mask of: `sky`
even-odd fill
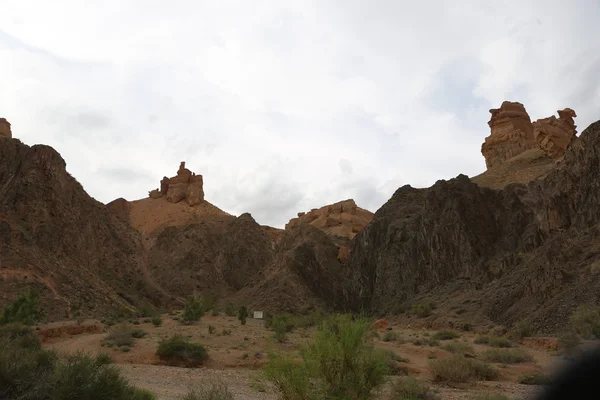
[[[440,179],[450,179],[462,173],[472,177],[486,170],[480,147],[488,133],[489,108],[498,108],[504,100],[522,102],[533,120],[549,116],[566,107],[574,108],[579,132],[600,117],[600,0],[493,1],[467,0],[412,2],[393,0],[255,0],[251,1],[147,0],[0,0],[0,116],[11,121],[13,135],[29,145],[44,143],[55,148],[67,162],[67,169],[93,197],[105,203],[122,196],[130,201],[146,197],[163,176],[175,176],[180,160],[204,179],[205,200],[236,216],[248,211],[259,223],[281,227],[299,212],[353,197],[359,206],[375,212],[400,186],[428,187]]]

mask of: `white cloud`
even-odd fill
[[[488,132],[489,108],[497,108],[504,99],[523,101],[533,119],[545,117],[566,106],[576,109],[580,131],[599,116],[600,90],[597,77],[600,73],[599,6],[595,1],[482,2],[470,0],[411,3],[388,1],[234,1],[204,2],[177,0],[167,3],[156,0],[57,1],[3,0],[3,22],[0,33],[0,115],[12,121],[14,134],[27,142],[53,145],[67,161],[69,170],[92,195],[105,203],[117,197],[140,198],[159,185],[160,177],[175,174],[179,161],[186,160],[189,168],[204,175],[206,199],[234,214],[250,211],[260,223],[281,226],[298,212],[346,198],[355,198],[360,205],[374,211],[401,185],[425,186],[460,173],[474,175],[485,169],[479,146]]]

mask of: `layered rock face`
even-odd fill
[[[491,118],[488,124],[491,129],[491,134],[486,138],[481,151],[485,158],[487,168],[490,169],[523,152],[534,147],[535,143],[532,124],[529,116],[524,107],[521,103],[504,101],[499,109],[490,109]]]
[[[5,118],[0,118],[0,138],[12,138],[11,125]]]
[[[562,329],[569,320],[569,316],[579,304],[599,302],[600,276],[593,266],[600,261],[600,186],[596,183],[600,170],[600,120],[589,127],[565,149],[563,164],[556,166],[544,176],[527,184],[511,184],[500,190],[481,188],[462,175],[448,181],[439,181],[429,189],[417,189],[407,186],[398,189],[389,201],[376,212],[373,221],[353,239],[343,303],[357,310],[364,308],[379,312],[392,311],[400,305],[409,306],[426,296],[437,299],[443,311],[439,311],[440,318],[452,319],[452,307],[463,307],[501,324],[509,325],[523,318],[529,319],[538,330],[550,332]]]
[[[576,135],[576,127],[573,119],[577,115],[570,107],[558,111],[559,118],[552,116],[548,118],[540,119],[532,123],[528,114],[521,103],[504,101],[499,109],[490,109],[492,115],[488,124],[491,129],[491,134],[484,141],[481,151],[485,158],[487,169],[492,169],[525,152],[532,149],[540,149],[546,156],[554,159],[562,157],[567,146]]]
[[[171,203],[178,203],[185,199],[188,205],[193,206],[204,202],[203,179],[202,175],[197,175],[185,167],[185,162],[181,162],[180,166],[175,177],[169,178],[165,176],[160,183],[160,189],[156,189],[149,192],[149,197],[153,199],[164,197]]]
[[[575,124],[573,118],[577,116],[574,110],[568,108],[558,111],[559,119],[554,116],[543,119],[539,119],[533,123],[534,135],[538,147],[549,157],[556,158],[563,156],[566,148],[577,133]]]

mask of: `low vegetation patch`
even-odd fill
[[[450,340],[455,339],[460,337],[460,336],[457,332],[446,330],[442,330],[444,331],[439,331],[434,334],[433,338],[437,340]]]
[[[528,362],[533,361],[533,357],[528,353],[524,350],[519,348],[509,349],[489,349],[482,353],[482,357],[487,361],[500,363],[505,364],[510,364]]]
[[[560,351],[564,354],[568,355],[572,353],[575,348],[579,345],[581,341],[578,335],[573,331],[569,331],[561,334],[558,338]]]
[[[212,383],[206,383],[199,386],[191,389],[187,394],[179,398],[179,400],[233,400],[234,398],[233,394],[230,391],[225,383],[221,382],[214,382]]]
[[[435,303],[432,301],[422,301],[424,302],[417,303],[412,305],[410,310],[412,314],[418,317],[419,318],[424,318],[430,316],[435,308]]]
[[[414,378],[407,377],[398,380],[392,384],[391,395],[391,400],[438,400],[439,398],[437,394],[429,385]]]
[[[519,341],[523,338],[528,337],[533,335],[533,330],[530,321],[526,320],[521,320],[515,323],[509,333],[509,336],[514,340]]]
[[[397,341],[398,338],[398,334],[396,332],[390,331],[386,331],[383,335],[382,339],[380,339],[384,342],[390,342]]]
[[[189,339],[180,335],[175,335],[170,338],[161,340],[156,353],[159,358],[168,365],[182,365],[188,367],[195,367],[204,363],[208,358],[208,353],[204,346],[198,343],[191,342]]]
[[[446,358],[433,360],[429,360],[429,368],[434,381],[448,383],[464,383],[476,380],[491,380],[497,377],[498,371],[493,367],[480,361],[456,354]]]
[[[447,344],[442,347],[443,349],[452,353],[459,354],[474,354],[474,350],[472,346],[466,343],[462,342],[452,342]]]
[[[551,381],[549,377],[545,375],[539,374],[530,374],[526,375],[523,375],[519,377],[518,382],[522,384],[531,385],[547,385],[551,383]]]
[[[495,336],[478,336],[474,341],[475,344],[485,344],[491,347],[500,348],[509,348],[513,346],[512,342],[508,339],[503,337]]]
[[[160,315],[157,315],[151,318],[151,323],[156,327],[161,326],[163,321]]]
[[[368,338],[371,322],[365,319],[343,315],[329,317],[320,326],[314,339],[307,347],[301,350],[301,360],[297,361],[282,354],[271,354],[265,369],[266,376],[278,388],[284,399],[347,399],[364,400],[372,398],[375,389],[384,383],[388,372],[387,363],[389,358],[385,352],[375,349]]]
[[[109,359],[105,356],[92,357],[82,353],[71,355],[60,355],[53,351],[42,349],[40,342],[33,330],[14,325],[0,331],[0,349],[0,394],[3,399],[28,399],[43,400],[66,399],[80,399],[99,400],[103,399],[126,400],[151,400],[156,397],[150,392],[132,387],[116,367],[110,364]]]
[[[121,326],[111,331],[102,341],[102,345],[109,347],[131,347],[134,343],[136,339],[143,338],[148,334],[144,330],[138,329],[133,329],[127,326]]]

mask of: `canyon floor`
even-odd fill
[[[80,351],[95,353],[107,353],[135,386],[151,390],[162,400],[177,399],[188,391],[190,387],[207,382],[221,381],[227,384],[236,399],[277,399],[277,391],[264,377],[261,370],[268,360],[268,352],[280,351],[296,354],[310,339],[316,328],[299,328],[288,334],[284,344],[274,340],[272,331],[265,328],[263,320],[249,319],[246,325],[241,325],[237,318],[223,315],[216,316],[206,315],[196,325],[182,325],[177,320],[179,316],[164,314],[162,326],[153,326],[148,319],[141,319],[130,327],[144,330],[148,335],[139,339],[126,351],[103,345],[103,340],[111,330],[117,329],[119,325],[105,326],[99,321],[87,320],[79,325],[72,321],[59,322],[40,326],[39,332],[46,347],[69,353]],[[517,345],[533,356],[533,361],[519,364],[494,364],[501,373],[496,380],[454,387],[432,384],[442,399],[473,399],[482,394],[502,394],[511,399],[526,399],[541,390],[541,386],[518,384],[519,377],[530,374],[550,374],[566,362],[554,349],[556,338],[534,337],[524,339]],[[428,369],[430,359],[448,357],[450,353],[442,348],[453,341],[469,344],[476,355],[490,348],[485,345],[475,344],[476,333],[469,332],[458,332],[460,337],[450,340],[441,340],[437,346],[423,345],[415,342],[429,340],[437,331],[405,328],[401,324],[390,321],[391,333],[396,336],[395,340],[385,341],[385,335],[389,330],[382,331],[373,340],[376,347],[388,350],[405,359],[399,363],[409,375],[429,382],[431,378]],[[159,341],[178,333],[206,346],[211,357],[202,368],[183,368],[160,365],[160,361],[155,354]],[[389,383],[379,392],[378,399],[388,399]],[[213,333],[209,333],[209,326],[214,327]],[[391,376],[390,381],[399,378]]]

